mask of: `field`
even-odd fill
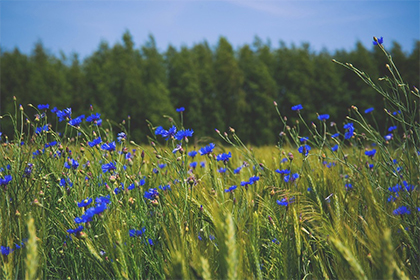
[[[209,140],[193,141],[193,128],[184,128],[183,119],[187,116],[188,108],[177,109],[180,116],[169,118],[167,124],[150,124],[149,143],[138,144],[130,139],[129,122],[113,125],[101,119],[94,108],[85,116],[73,117],[70,108],[58,110],[46,104],[22,106],[15,101],[15,112],[2,116],[14,125],[15,136],[1,135],[0,162],[0,208],[1,279],[230,279],[325,279],[417,279],[420,274],[420,157],[419,90],[405,85],[391,59],[377,39],[378,46],[389,59],[389,77],[384,77],[382,87],[350,64],[342,64],[372,87],[387,100],[388,108],[351,108],[351,115],[345,123],[336,124],[326,115],[318,115],[316,123],[309,124],[303,118],[292,124],[277,108],[277,104],[266,110],[277,110],[279,117],[279,145],[270,147],[251,147],[241,142],[232,128],[225,132],[216,130]],[[384,133],[375,122],[374,114],[387,114],[390,125]],[[297,104],[292,109],[298,118],[306,104]]]

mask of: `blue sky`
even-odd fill
[[[53,54],[58,55],[61,50],[67,55],[76,52],[83,58],[92,54],[98,47],[102,39],[112,45],[121,41],[122,34],[129,29],[137,48],[146,42],[149,34],[153,34],[160,51],[165,51],[170,43],[177,48],[183,45],[190,46],[205,40],[213,47],[217,44],[219,36],[225,36],[235,48],[243,45],[252,43],[256,35],[265,41],[270,38],[272,47],[277,48],[281,39],[288,47],[293,43],[298,46],[303,42],[309,42],[313,51],[319,51],[325,48],[330,51],[341,49],[352,50],[357,41],[361,41],[366,47],[371,48],[372,36],[383,37],[385,47],[394,40],[401,44],[404,51],[411,52],[415,41],[420,39],[420,2],[416,0],[408,1],[376,1],[358,0],[346,1],[342,0],[328,1],[266,1],[262,0],[248,1],[221,0],[217,1],[192,0],[154,1],[38,1],[11,1],[1,0],[0,5],[0,44],[3,50],[9,51],[16,47],[21,51],[28,54],[33,50],[35,42],[41,40],[45,48]]]

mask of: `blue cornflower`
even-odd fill
[[[183,150],[182,145],[178,144],[172,152],[173,153],[175,154],[176,152],[181,151],[182,153]]]
[[[181,112],[185,111],[185,108],[183,107],[178,108],[176,110],[177,112]]]
[[[295,180],[299,178],[299,174],[297,173],[295,173],[291,175],[290,174],[285,176],[284,179],[284,180],[286,183],[290,182],[294,182]]]
[[[374,109],[375,108],[371,107],[367,109],[363,112],[366,114],[367,114],[373,111]]]
[[[116,170],[116,166],[115,163],[111,162],[110,162],[106,164],[104,164],[102,165],[102,169],[103,173],[109,172],[113,170]]]
[[[85,117],[85,115],[80,115],[82,116],[79,116],[69,121],[69,124],[76,127],[81,126],[79,125],[83,122],[82,121]]]
[[[127,136],[124,132],[120,132],[119,134],[118,132],[117,139],[120,144],[121,142],[121,141],[126,139],[127,137]]]
[[[82,231],[84,227],[82,225],[80,226],[75,229],[69,229],[66,231],[70,234],[74,234],[76,235],[78,234]]]
[[[98,204],[107,204],[111,203],[110,199],[110,195],[107,196],[99,197],[95,199],[95,202]]]
[[[102,142],[101,137],[97,137],[99,138],[93,140],[89,142],[88,143],[89,146],[92,147],[93,147],[100,144]]]
[[[348,130],[345,134],[345,136],[344,134],[345,139],[350,139],[354,134],[354,128],[353,123],[348,123],[344,125],[344,129]]]
[[[382,45],[383,43],[383,37],[379,37],[381,38],[376,38],[376,41],[374,38],[373,45]]]
[[[40,134],[44,131],[48,131],[49,129],[48,125],[44,125],[44,126],[36,128],[35,132],[36,134]]]
[[[365,151],[365,155],[372,158],[375,154],[376,153],[376,149],[371,149],[373,150],[368,151],[370,150]]]
[[[218,172],[221,173],[225,173],[227,170],[228,169],[222,167],[218,169]]]
[[[156,188],[150,188],[149,190],[145,192],[144,197],[147,199],[152,200],[156,198],[159,194]]]
[[[388,128],[388,131],[391,132],[392,132],[392,131],[397,129],[397,126],[392,126]]]
[[[301,137],[300,140],[301,143],[307,142],[309,139],[308,137]]]
[[[110,144],[104,143],[101,147],[101,149],[109,151],[115,151],[116,149],[116,144],[114,140],[113,142],[109,143]]]
[[[300,104],[296,105],[291,107],[293,108],[290,108],[294,111],[298,111],[303,109],[302,105]]]
[[[1,247],[1,254],[6,256],[10,254],[11,250],[10,251],[10,247],[2,246]]]
[[[393,136],[393,134],[391,133],[389,134],[384,136],[384,138],[387,142],[388,141],[392,140]]]
[[[284,169],[282,170],[277,169],[274,171],[282,175],[290,174],[291,171],[287,169]]]
[[[188,165],[192,168],[195,169],[197,165],[197,162],[192,162]]]
[[[294,202],[294,197],[293,197],[288,200],[287,198],[283,198],[280,200],[278,200],[276,201],[278,205],[283,206],[287,206],[292,203]]]
[[[322,121],[322,120],[326,120],[330,118],[330,115],[326,114],[321,114],[323,115],[319,115],[318,118],[318,119]]]
[[[229,154],[224,153],[220,154],[216,157],[217,161],[222,161],[226,163],[228,162],[231,157],[231,152],[227,153]]]
[[[189,156],[193,158],[197,155],[197,152],[196,151],[192,151],[188,153]]]
[[[87,117],[86,120],[87,122],[91,122],[98,125],[99,127],[102,123],[102,119],[101,121],[100,114],[98,113],[94,114],[93,114]]]
[[[36,107],[40,110],[44,110],[49,109],[49,104],[44,104],[46,105],[40,104]]]
[[[200,167],[203,168],[205,167],[206,163],[207,162],[203,161],[201,162],[200,163]]]
[[[233,170],[234,175],[235,174],[239,174],[242,168],[242,166],[239,167]]]
[[[308,145],[302,145],[304,146],[300,146],[298,149],[299,153],[304,154],[302,155],[307,156],[309,152],[311,149],[312,148]]]
[[[167,165],[165,164],[158,164],[158,167],[161,169],[165,168]]]
[[[215,144],[211,143],[207,146],[202,148],[200,148],[199,153],[200,151],[200,155],[204,155],[209,154],[212,152],[215,147]]]
[[[69,178],[61,178],[59,184],[62,187],[69,186],[67,187],[72,187],[73,185],[73,184],[70,180]]]
[[[175,137],[175,139],[180,141],[184,139],[187,139],[187,137],[192,137],[192,136],[194,132],[192,129],[188,129],[184,130],[181,130],[176,133],[174,137]]]
[[[336,134],[331,135],[331,138],[335,138],[339,136],[341,134],[337,133],[334,133]]]
[[[68,169],[77,169],[79,165],[78,161],[77,160],[68,158],[66,162],[64,163],[64,167]]]
[[[225,192],[231,192],[237,188],[237,187],[238,186],[234,185],[232,186],[227,189],[225,189]]]
[[[141,236],[145,233],[146,229],[146,227],[141,228],[143,229],[138,230],[134,229],[130,229],[129,232],[129,236],[132,237]]]
[[[337,144],[330,149],[334,152],[336,152],[337,151],[339,146],[337,145],[339,144]]]
[[[411,212],[406,206],[402,206],[398,208],[393,211],[393,214],[396,215],[410,214]]]
[[[395,115],[401,114],[401,111],[399,110],[392,113],[395,117]]]
[[[349,183],[345,184],[346,191],[347,190],[352,189],[353,188],[352,184]]]
[[[57,112],[56,113],[59,118],[59,120],[60,122],[64,120],[72,118],[71,117],[72,112],[71,108],[67,108],[62,110],[57,110]]]
[[[177,130],[175,126],[173,126],[168,130],[163,129],[160,125],[159,127],[157,127],[155,131],[155,135],[160,135],[167,140],[175,135],[175,134]]]
[[[249,182],[251,185],[258,181],[260,178],[259,176],[253,176],[249,178]]]
[[[11,183],[12,177],[11,175],[6,175],[5,174],[4,179],[0,178],[0,185],[5,186],[9,184],[10,181]]]
[[[79,208],[80,207],[85,207],[89,205],[92,201],[92,198],[87,197],[87,198],[83,200],[77,204]]]
[[[169,184],[162,186],[161,184],[158,188],[164,191],[171,190],[171,188]]]

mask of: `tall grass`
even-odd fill
[[[213,148],[208,142],[191,143],[191,131],[183,128],[183,117],[188,117],[188,109],[177,124],[174,118],[169,118],[165,128],[150,126],[150,143],[142,145],[131,142],[124,124],[101,121],[94,111],[86,118],[70,116],[70,110],[50,110],[44,106],[16,106],[16,113],[4,115],[2,119],[10,119],[16,130],[12,140],[2,134],[0,153],[0,207],[1,279],[137,279],[142,278],[199,279],[298,279],[311,278],[366,279],[417,278],[420,273],[420,203],[419,199],[420,163],[419,91],[405,84],[381,41],[374,38],[388,60],[389,76],[374,82],[361,70],[352,65],[335,61],[352,71],[386,99],[385,112],[395,127],[385,134],[372,124],[374,114],[380,114],[381,108],[366,113],[353,106],[347,122],[330,125],[327,115],[319,115],[318,120],[310,124],[300,117],[301,106],[295,108],[299,123],[292,123],[278,111],[281,128],[278,146],[257,148],[244,145],[231,127],[227,132],[216,131]],[[308,135],[299,134],[306,128]]]

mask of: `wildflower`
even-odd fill
[[[83,200],[79,203],[77,204],[79,208],[80,207],[85,207],[89,205],[92,201],[92,198],[87,197],[87,198]]]
[[[102,197],[100,197],[96,198],[95,201],[98,204],[109,204],[111,202],[110,199],[110,195]]]
[[[161,169],[165,168],[167,165],[165,164],[160,164],[157,166]]]
[[[353,188],[352,184],[349,183],[345,184],[346,191],[347,190],[349,190]]]
[[[175,134],[177,130],[175,126],[173,126],[168,130],[163,129],[160,125],[159,127],[157,127],[155,131],[155,135],[160,135],[167,140],[175,135]]]
[[[298,149],[299,153],[304,154],[302,155],[307,156],[309,152],[311,149],[312,148],[308,145],[302,145],[304,146],[300,146]]]
[[[392,131],[397,129],[397,126],[392,126],[388,128],[388,131],[391,132],[392,132]]]
[[[188,165],[192,168],[195,169],[197,165],[197,162],[192,162]]]
[[[138,230],[134,229],[130,229],[129,232],[130,237],[142,236],[145,232],[146,231],[146,227],[141,228],[143,229]]]
[[[227,189],[225,189],[225,192],[233,192],[237,187],[238,186],[234,185],[232,186]]]
[[[120,142],[124,140],[128,137],[127,136],[124,132],[120,132],[119,134],[118,132],[117,139],[119,143],[122,143]]]
[[[101,149],[104,150],[111,151],[115,151],[116,149],[116,145],[114,140],[113,142],[109,143],[110,144],[104,143],[101,147]]]
[[[35,131],[36,134],[40,134],[44,131],[48,131],[49,129],[48,125],[45,125],[41,127],[37,127]]]
[[[227,155],[226,153],[220,154],[216,157],[217,161],[222,161],[226,164],[229,160],[231,157],[231,153],[230,151]]]
[[[192,158],[194,158],[197,154],[197,152],[196,151],[192,151],[187,154]]]
[[[5,175],[3,179],[1,177],[0,180],[0,185],[5,186],[9,184],[10,181],[11,183],[12,177],[11,175]]]
[[[10,247],[1,246],[1,254],[6,256],[10,254],[10,251],[11,253]]]
[[[374,37],[373,45],[382,45],[383,43],[383,37],[378,38]]]
[[[75,229],[69,229],[66,231],[70,234],[74,234],[76,235],[78,234],[82,231],[84,227],[82,225],[80,226]]]
[[[350,139],[354,134],[354,128],[353,123],[348,123],[344,125],[344,129],[348,130],[345,134],[345,136],[344,134],[345,139]]]
[[[149,190],[145,192],[144,197],[147,199],[152,200],[156,198],[159,194],[156,188],[150,188]]]
[[[301,143],[304,143],[308,141],[310,139],[307,137],[301,137],[300,140]]]
[[[283,198],[280,200],[278,200],[276,201],[278,205],[283,206],[287,206],[292,203],[294,202],[294,197],[293,197],[288,200],[287,198]]]
[[[71,108],[67,108],[62,110],[58,110],[57,109],[56,114],[59,118],[59,122],[64,121],[62,120],[70,119],[71,117],[72,112]]]
[[[93,147],[100,144],[102,142],[101,137],[99,137],[89,142],[88,143],[89,146],[92,147]]]
[[[375,156],[376,150],[377,149],[371,149],[373,150],[368,151],[370,150],[366,150],[365,153],[366,156],[373,158],[374,154]]]
[[[396,215],[410,214],[411,212],[406,206],[402,206],[398,208],[393,211],[393,214]]]
[[[32,163],[28,163],[24,170],[24,172],[23,177],[27,177],[28,178],[32,173],[33,169],[33,165]]]
[[[218,169],[218,172],[221,173],[225,173],[227,170],[228,169],[222,167]]]
[[[278,245],[281,243],[275,238],[271,240],[273,241],[272,242]]]
[[[401,112],[399,109],[398,111],[394,111],[392,114],[395,116],[402,113]]]
[[[40,110],[44,110],[49,109],[49,104],[44,104],[46,105],[40,104],[36,107]]]
[[[320,115],[319,114],[318,119],[322,121],[322,120],[326,120],[330,118],[331,117],[327,114],[322,114],[324,115]]]
[[[82,116],[79,116],[76,118],[69,121],[69,124],[76,127],[81,126],[79,125],[83,122],[82,121],[85,117],[85,115],[80,115]]]
[[[392,140],[393,136],[393,134],[391,133],[385,136],[384,137],[385,140],[388,141]]]
[[[251,185],[255,182],[256,182],[261,178],[258,176],[253,176],[249,178],[249,182]]]
[[[215,144],[211,143],[207,146],[202,148],[200,148],[199,153],[200,151],[200,155],[206,155],[211,153],[215,147]]]
[[[101,121],[100,114],[98,113],[90,115],[86,118],[86,122],[91,122],[99,126],[102,124],[102,119]]]
[[[185,111],[185,108],[183,107],[178,108],[176,110],[177,112],[181,112]]]
[[[154,245],[153,241],[150,237],[148,240],[149,245],[152,246]]]
[[[73,184],[68,177],[67,179],[65,178],[61,178],[59,184],[62,187],[67,187],[65,186],[72,187],[73,185]]]
[[[363,112],[366,114],[367,114],[373,111],[374,109],[375,108],[371,107],[367,109]]]
[[[182,150],[182,145],[178,144],[174,150],[171,152],[175,154],[176,152],[181,151],[182,154],[183,148]]]
[[[282,175],[290,174],[291,171],[287,169],[284,169],[282,170],[277,169],[274,171]]]
[[[204,168],[206,163],[203,161],[201,162],[200,163],[200,167],[203,168]]]
[[[68,158],[68,160],[64,163],[64,167],[68,169],[77,169],[79,165],[78,161],[77,160]]]
[[[171,190],[171,188],[169,184],[168,184],[164,186],[160,185],[158,188],[164,191]]]
[[[294,182],[295,180],[299,178],[299,174],[297,173],[295,173],[291,175],[290,174],[285,176],[284,179],[284,180],[286,183],[290,182]]]
[[[338,144],[337,144],[330,149],[334,152],[336,152],[338,149]]]
[[[296,105],[291,107],[293,108],[290,108],[294,111],[299,111],[303,109],[302,105],[300,104]]]
[[[179,141],[181,141],[183,139],[187,139],[187,137],[192,137],[192,134],[195,132],[191,129],[185,129],[187,130],[182,130],[178,131],[175,135],[175,139]]]
[[[242,166],[239,167],[233,170],[234,175],[235,174],[239,174],[242,167]]]
[[[111,162],[108,163],[103,165],[102,164],[102,169],[103,173],[109,172],[113,170],[116,170],[116,166],[115,163]]]

